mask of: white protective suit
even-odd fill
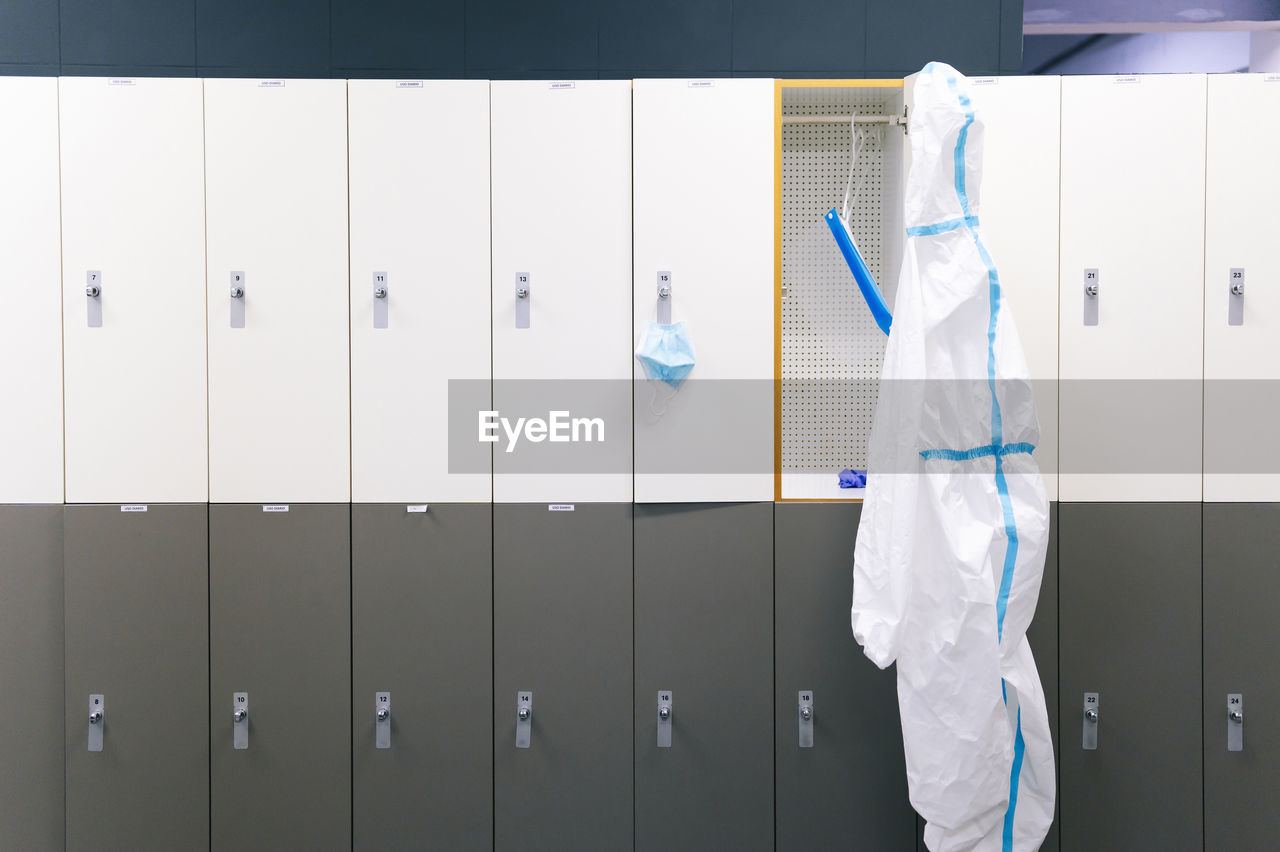
[[[1037,850],[1052,821],[1055,792],[1053,755],[1044,694],[1025,634],[1036,606],[1046,551],[1049,503],[1032,452],[1040,433],[1024,354],[995,266],[984,245],[978,220],[983,127],[968,99],[966,78],[944,63],[929,63],[916,78],[910,125],[911,162],[905,205],[907,240],[870,442],[868,488],[856,540],[852,627],[867,656],[881,668],[895,662],[910,800],[927,823],[924,838],[929,850]]]

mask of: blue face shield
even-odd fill
[[[674,389],[678,389],[696,364],[686,325],[682,322],[666,325],[651,322],[635,356],[641,363],[647,379],[664,381]]]

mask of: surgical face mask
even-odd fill
[[[667,325],[651,322],[642,341],[636,351],[635,356],[640,362],[648,380],[664,382],[672,388],[672,393],[664,398],[662,411],[654,410],[654,414],[659,415],[665,411],[665,403],[671,399],[692,370],[695,364],[695,359],[687,328],[683,322]]]

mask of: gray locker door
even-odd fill
[[[641,505],[635,506],[635,765],[637,850],[772,850],[774,841],[773,810],[772,633],[773,503]],[[658,748],[658,691],[671,691],[671,747]]]
[[[22,506],[0,504],[0,849],[49,850],[64,849],[64,732],[61,708],[63,701],[63,597],[62,536],[63,510],[61,505]]]
[[[1202,849],[1201,704],[1201,505],[1197,503],[1063,503],[1059,505],[1060,716],[1061,843],[1064,849]],[[1098,692],[1097,750],[1082,749],[1085,692]]]
[[[894,669],[879,670],[863,653],[852,634],[850,624],[853,555],[861,503],[786,503],[775,506],[776,540],[776,649],[777,849],[792,850],[856,848],[898,852],[916,849],[916,817],[908,799]],[[799,748],[799,690],[813,692],[813,748]]]
[[[1280,786],[1280,680],[1276,674],[1276,650],[1280,645],[1280,623],[1276,615],[1276,601],[1280,599],[1280,574],[1276,569],[1280,540],[1280,504],[1204,504],[1204,684],[1205,848],[1211,850],[1274,849],[1280,832],[1280,811],[1275,800]],[[1244,717],[1241,752],[1227,751],[1227,693],[1241,693]]]
[[[1058,721],[1058,660],[1059,650],[1058,627],[1058,503],[1050,502],[1050,531],[1040,594],[1036,610],[1027,634],[1045,695],[1051,734],[1054,743],[1055,767],[1060,766],[1060,741]],[[1040,848],[1040,852],[1056,852],[1060,847],[1059,832],[1061,794],[1055,799],[1055,820]]]
[[[494,681],[495,845],[498,850],[614,850],[631,848],[633,841],[632,660],[632,504],[577,504],[572,511],[550,511],[547,504],[498,504],[494,506]],[[516,748],[517,692],[533,692],[529,748]]]
[[[350,509],[348,504],[294,504],[285,511],[266,512],[262,505],[214,505],[210,507],[210,653],[211,836],[213,849],[330,850],[351,848]],[[233,749],[232,703],[234,692],[248,693],[248,748]]]
[[[354,843],[356,849],[433,848],[460,850],[490,849],[493,841],[492,782],[492,511],[490,504],[431,504],[426,513],[409,513],[404,505],[353,505],[352,536]],[[391,693],[390,748],[376,748],[376,692]]]
[[[206,505],[149,505],[146,511],[123,511],[120,505],[66,506],[64,548],[65,582],[67,849],[207,849],[209,834],[209,757],[207,736],[208,678],[208,513]],[[89,695],[103,695],[102,751],[89,752]]]

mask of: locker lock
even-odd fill
[[[245,292],[243,287],[239,286],[233,286],[230,291],[231,298],[236,299],[240,299],[244,297]]]
[[[101,710],[93,710],[89,716],[89,724],[93,725],[100,724],[103,719],[103,714]]]
[[[1242,724],[1243,720],[1243,715],[1241,710],[1237,709],[1234,709],[1229,712],[1228,717],[1231,722],[1238,724]]]
[[[671,295],[671,288],[669,284],[664,284],[658,287],[658,295],[660,299],[667,300]]]
[[[233,712],[233,722],[238,723],[242,722],[246,719],[248,714],[247,709],[243,708],[236,708]]]
[[[390,715],[389,707],[383,706],[379,706],[376,712],[376,717],[377,721],[382,722],[386,721]]]
[[[668,720],[671,716],[671,708],[667,706],[661,706],[658,711],[658,715],[661,720]]]
[[[377,287],[374,291],[374,297],[377,299],[386,299],[388,293],[387,288],[383,287]]]
[[[1098,295],[1098,286],[1096,283],[1092,283],[1085,286],[1085,291],[1086,295],[1093,297]]]
[[[1090,708],[1085,711],[1085,719],[1092,723],[1096,723],[1098,720],[1098,712],[1095,708]]]
[[[799,710],[800,718],[805,721],[810,721],[813,716],[812,706],[802,705]]]
[[[1243,282],[1238,282],[1231,285],[1231,293],[1234,295],[1240,296],[1244,294],[1244,286]]]
[[[516,297],[521,300],[526,299],[529,295],[529,288],[521,286],[516,288]]]
[[[520,706],[517,715],[519,721],[527,721],[530,719],[532,710],[530,706]]]
[[[95,298],[99,296],[101,292],[100,287],[96,285],[87,285],[85,292],[88,297]]]

